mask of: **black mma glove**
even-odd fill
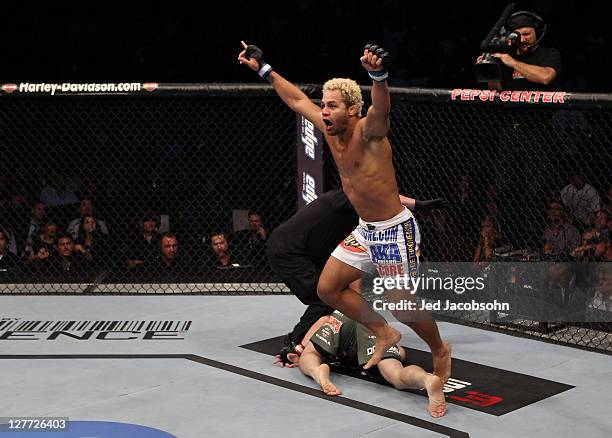
[[[296,353],[296,351],[290,347],[286,346],[280,350],[280,351],[277,356],[281,361],[283,365],[293,364],[292,363],[288,358],[289,353]]]
[[[245,50],[245,57],[248,61],[252,58],[258,62],[259,66],[258,74],[263,78],[266,79],[272,71],[272,67],[263,60],[263,53],[261,49],[254,45],[248,45]]]
[[[288,346],[283,347],[278,354],[277,357],[282,361],[283,365],[293,364],[288,357],[289,354],[294,353],[300,357],[304,349],[303,343],[299,343],[292,348]]]
[[[415,200],[415,205],[414,210],[415,212],[426,213],[434,209],[444,209],[447,207],[447,203],[446,199],[440,198],[435,199],[419,201],[421,200]]]
[[[379,57],[382,61],[381,64],[384,68],[384,70],[376,71],[372,71],[368,72],[369,76],[374,80],[380,82],[385,81],[388,77],[388,69],[391,64],[392,58],[389,52],[383,48],[377,45],[373,44],[368,44],[363,48]]]

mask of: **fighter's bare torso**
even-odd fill
[[[355,123],[353,129],[349,128],[342,136],[333,136],[325,133],[325,137],[333,155],[341,178],[343,190],[362,219],[366,221],[381,221],[389,219],[401,212],[403,208],[399,201],[399,194],[392,159],[392,151],[390,143],[386,137],[380,138],[368,138],[364,135],[363,124],[363,119]]]

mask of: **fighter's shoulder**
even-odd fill
[[[368,130],[366,120],[368,116],[367,115],[359,120],[356,125],[354,130],[353,137],[355,141],[360,143],[363,147],[380,145],[384,143],[388,143],[387,135],[386,131],[384,134],[380,133],[374,133]]]

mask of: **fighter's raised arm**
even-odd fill
[[[372,104],[368,110],[367,115],[364,121],[365,125],[364,134],[367,138],[381,138],[385,137],[390,127],[390,122],[389,118],[390,110],[390,95],[388,86],[386,80],[388,76],[387,67],[390,62],[390,54],[380,46],[367,44],[364,49],[363,55],[360,59],[362,65],[366,70],[373,81],[371,92]]]
[[[400,341],[401,333],[389,325],[360,294],[350,288],[350,284],[361,278],[363,272],[379,272],[381,276],[406,275],[417,276],[420,233],[414,216],[400,201],[390,142],[386,136],[389,127],[390,101],[389,88],[385,83],[390,55],[383,49],[374,45],[365,46],[361,61],[362,65],[374,82],[372,86],[372,104],[366,117],[362,119],[363,97],[359,86],[353,79],[337,77],[329,79],[323,85],[320,109],[302,91],[273,71],[272,67],[263,61],[263,52],[255,46],[242,42],[243,49],[238,58],[239,62],[247,65],[264,79],[268,79],[277,93],[289,107],[308,119],[323,133],[339,172],[343,190],[359,217],[359,225],[332,252],[318,278],[316,288],[317,296],[329,307],[338,310],[351,319],[365,325],[377,338],[372,356],[363,368],[369,369],[380,361],[385,351]],[[434,370],[444,382],[450,375],[450,346],[442,341],[434,321],[430,319],[412,325],[411,315],[399,311],[395,316],[416,331],[430,346],[434,360]],[[416,208],[421,206],[411,202],[408,204]]]
[[[263,78],[269,81],[281,99],[294,111],[300,114],[314,124],[317,129],[324,131],[324,125],[321,114],[321,109],[304,93],[296,86],[284,78],[272,69],[272,67],[263,60],[263,52],[256,46],[252,45],[248,45],[243,41],[241,41],[243,49],[238,56],[238,60],[241,64],[245,64],[258,73]]]

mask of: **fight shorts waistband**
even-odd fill
[[[360,218],[359,221],[359,226],[363,228],[368,231],[380,231],[385,230],[400,224],[407,221],[411,218],[413,218],[411,211],[405,207],[401,212],[389,219],[383,221],[367,222]]]

